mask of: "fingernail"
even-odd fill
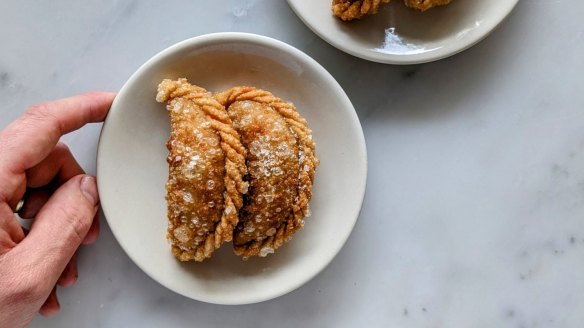
[[[88,176],[84,176],[81,181],[80,186],[81,191],[88,201],[92,203],[95,207],[98,203],[99,198],[98,194],[96,181],[94,177]]]

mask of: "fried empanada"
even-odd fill
[[[367,15],[371,15],[377,13],[381,4],[385,4],[390,2],[390,0],[333,0],[332,5],[332,10],[334,15],[344,21],[349,21],[362,18]]]
[[[367,15],[371,15],[377,13],[381,4],[389,3],[392,0],[332,0],[332,10],[334,15],[344,21],[349,21],[357,19],[361,19]],[[404,0],[406,6],[422,11],[425,11],[433,7],[450,4],[451,0]]]
[[[406,6],[417,9],[421,11],[425,11],[433,7],[438,6],[450,4],[451,0],[404,0],[406,5]]]
[[[309,216],[309,202],[312,195],[312,185],[316,168],[319,162],[314,153],[315,147],[310,130],[305,119],[300,116],[293,105],[285,102],[266,91],[250,87],[236,87],[215,95],[216,99],[226,107],[235,127],[240,134],[244,145],[248,150],[246,162],[249,170],[248,180],[250,184],[249,193],[245,196],[244,205],[240,212],[240,221],[234,232],[234,249],[236,254],[244,257],[255,256],[265,256],[290,240],[293,234],[303,226],[305,217]]]
[[[238,221],[238,212],[243,203],[242,194],[247,193],[248,185],[243,179],[247,172],[245,164],[246,151],[240,142],[240,138],[224,108],[205,89],[189,84],[186,79],[173,80],[163,80],[158,87],[157,102],[167,102],[167,108],[171,121],[171,134],[167,143],[169,171],[166,196],[168,211],[168,228],[167,237],[172,247],[172,253],[181,261],[195,260],[201,261],[208,257],[225,242],[230,241]]]

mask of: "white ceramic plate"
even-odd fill
[[[331,0],[287,0],[291,7],[310,29],[330,44],[345,52],[370,61],[391,64],[414,64],[434,61],[450,56],[466,49],[477,43],[489,34],[514,8],[519,0],[454,0],[447,6],[434,8],[422,13],[406,7],[401,0],[394,0],[389,4],[383,6],[379,13],[359,21],[343,22],[333,16],[331,10]]]
[[[364,137],[358,118],[350,101],[340,86],[324,68],[304,53],[284,43],[262,36],[239,33],[221,33],[197,37],[177,44],[163,51],[144,64],[126,83],[115,100],[102,130],[98,151],[97,165],[99,190],[103,209],[114,236],[133,261],[152,278],[173,291],[194,299],[217,304],[243,304],[263,301],[288,293],[305,283],[321,271],[340,250],[351,232],[359,214],[365,190],[367,163]],[[157,85],[162,79],[183,77],[212,91],[217,91],[236,85],[252,85],[269,90],[286,100],[294,102],[313,130],[321,165],[317,171],[311,203],[312,215],[291,242],[265,258],[253,258],[245,262],[234,255],[228,243],[209,260],[199,263],[181,263],[173,257],[165,237],[167,224],[164,186],[167,176],[166,151],[165,144],[170,132],[169,120],[164,106],[154,101]]]

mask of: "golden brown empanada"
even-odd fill
[[[238,221],[238,212],[242,205],[242,194],[247,192],[248,184],[241,179],[247,173],[245,163],[246,151],[240,142],[240,138],[224,108],[205,89],[189,84],[186,79],[174,80],[163,80],[158,87],[157,102],[166,102],[171,121],[171,134],[167,143],[169,172],[166,197],[168,209],[168,230],[167,237],[171,244],[173,254],[181,261],[195,260],[201,261],[208,257],[225,242],[230,241]]]
[[[236,254],[244,257],[255,256],[265,256],[290,240],[293,234],[303,226],[305,217],[309,215],[309,202],[312,195],[312,185],[316,168],[319,162],[315,155],[315,145],[312,139],[312,132],[308,127],[306,120],[299,115],[293,104],[287,103],[266,91],[250,87],[236,87],[215,95],[216,99],[226,107],[235,127],[240,134],[243,145],[248,149],[246,161],[249,173],[248,178],[250,189],[240,213],[240,221],[234,232],[234,249]]]
[[[350,21],[356,19],[360,19],[367,15],[371,15],[377,13],[381,4],[389,3],[391,0],[333,0],[332,5],[332,10],[334,15],[338,17],[344,21]]]
[[[451,0],[404,0],[406,5],[406,6],[417,9],[421,11],[425,11],[433,7],[438,6],[450,4]]]

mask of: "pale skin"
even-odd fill
[[[78,278],[76,253],[81,244],[91,244],[97,239],[99,231],[99,221],[96,217],[99,202],[95,177],[87,176],[67,147],[59,141],[62,135],[78,129],[89,123],[100,122],[104,120],[116,94],[96,92],[49,102],[33,106],[20,117],[0,132],[0,327],[21,327],[29,324],[37,312],[45,316],[55,315],[60,309],[56,288],[72,286]],[[30,231],[25,231],[17,220],[14,212],[23,196],[26,201],[18,213],[23,219],[33,220]]]

